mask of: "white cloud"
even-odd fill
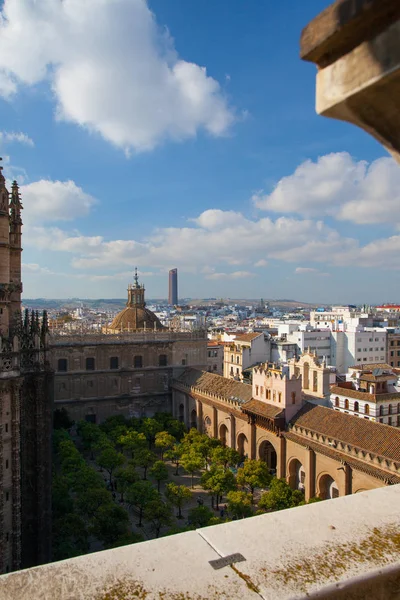
[[[33,140],[26,134],[22,132],[8,132],[4,131],[0,133],[0,144],[13,143],[18,143],[32,147],[34,146]]]
[[[254,267],[258,268],[260,267],[264,267],[268,265],[268,261],[267,261],[264,259],[259,259],[254,265]]]
[[[221,272],[217,272],[207,275],[205,279],[215,280],[226,279],[234,280],[247,278],[251,278],[256,277],[254,273],[247,271],[236,271],[229,273]]]
[[[318,269],[309,267],[297,267],[295,270],[295,274],[304,275],[302,274],[308,275],[306,274],[312,275],[316,275],[321,277],[326,277],[330,276],[330,274],[326,272],[322,272]]]
[[[41,267],[39,264],[35,263],[25,263],[23,264],[22,265],[22,270],[24,274],[41,274],[52,275],[55,273],[46,267]]]
[[[0,94],[9,98],[23,85],[33,85],[44,80],[50,81],[56,98],[58,118],[73,122],[99,134],[118,147],[140,151],[150,150],[167,139],[178,140],[194,137],[201,128],[217,137],[227,132],[235,117],[217,81],[208,75],[204,67],[180,59],[168,31],[159,27],[145,0],[40,0],[5,0],[0,21]]]
[[[87,215],[96,201],[93,197],[86,193],[72,181],[59,181],[41,180],[22,186],[20,189],[23,201],[24,209],[24,219],[28,222],[50,222],[72,220]]]
[[[400,223],[400,169],[392,158],[380,158],[369,164],[365,161],[356,161],[346,152],[328,154],[321,157],[315,162],[307,160],[298,167],[293,174],[281,179],[270,194],[264,195],[260,192],[253,195],[252,200],[258,208],[280,213],[293,213],[308,217],[329,215],[339,220],[348,220],[358,224]]]

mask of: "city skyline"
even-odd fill
[[[19,181],[24,207],[24,234],[23,273],[25,297],[123,297],[132,265],[139,264],[150,297],[165,297],[167,273],[173,264],[180,271],[181,297],[258,297],[285,298],[318,303],[396,301],[399,278],[397,263],[400,172],[376,141],[350,125],[317,117],[314,107],[315,67],[301,62],[298,56],[298,31],[326,5],[325,0],[313,0],[303,7],[294,2],[274,7],[251,0],[244,8],[237,0],[206,6],[190,6],[181,0],[169,1],[117,0],[112,7],[88,1],[78,16],[72,3],[49,0],[33,10],[31,0],[4,0],[1,11],[0,64],[0,115],[4,124],[0,140],[6,178]],[[46,23],[45,34],[38,40],[36,31],[42,22]],[[86,85],[76,86],[76,79],[84,75]],[[122,96],[109,91],[123,86]],[[93,50],[100,38],[102,51]],[[165,97],[170,110],[162,110]],[[83,24],[86,36],[78,34]]]

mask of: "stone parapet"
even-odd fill
[[[355,124],[374,136],[400,163],[400,0],[337,0],[306,26],[302,33],[300,47],[301,58],[316,63],[318,68],[316,94],[316,109],[319,114]]]

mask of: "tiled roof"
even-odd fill
[[[388,370],[392,370],[392,368],[389,364],[385,363],[367,363],[360,365],[362,364],[351,366],[350,365],[349,369],[355,369],[361,371],[365,370],[368,371],[379,368],[380,369]]]
[[[266,417],[271,418],[275,418],[281,415],[283,412],[282,408],[267,403],[256,399],[252,399],[244,404],[241,408],[244,412],[250,412]]]
[[[359,378],[363,381],[368,381],[375,382],[380,381],[378,382],[385,381],[389,381],[397,378],[395,374],[388,375],[390,374],[384,374],[376,376],[376,375],[371,374],[367,373],[368,374],[362,374]]]
[[[348,388],[337,386],[332,386],[330,389],[330,393],[351,398],[373,402],[376,402],[380,400],[395,400],[400,401],[400,392],[372,394]]]
[[[244,402],[250,400],[252,396],[252,385],[241,383],[231,379],[228,379],[219,375],[191,368],[186,368],[182,375],[176,379],[177,383],[197,388],[201,391],[214,394],[230,400],[231,397],[238,398]]]
[[[400,461],[400,429],[361,418],[355,417],[324,407],[307,403],[291,421],[290,425],[304,428],[360,449],[394,461]]]
[[[256,332],[252,333],[248,333],[236,336],[235,340],[233,342],[239,341],[240,342],[250,342],[254,339],[258,337],[263,334],[259,332]]]
[[[353,468],[384,480],[390,481],[390,483],[395,484],[400,483],[400,476],[383,470],[375,466],[370,463],[366,463],[353,457],[348,454],[326,446],[315,441],[311,441],[307,438],[295,434],[291,432],[287,432],[283,435],[288,439],[298,444],[309,447],[318,453],[348,463]]]

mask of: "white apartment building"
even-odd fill
[[[315,352],[319,361],[325,361],[327,365],[333,364],[331,358],[331,332],[328,328],[324,330],[320,329],[316,329],[307,328],[306,330],[300,331],[294,331],[286,336],[287,342],[296,343],[299,351],[298,356],[309,350],[313,353]]]
[[[393,426],[400,427],[400,389],[398,383],[398,377],[389,366],[383,364],[373,364],[351,368],[347,377],[347,381],[331,386],[330,393],[330,406],[335,410],[358,417],[367,419]]]
[[[271,357],[271,343],[269,334],[255,332],[238,335],[229,343],[225,345],[224,352],[224,377],[242,380],[243,378],[242,371],[251,366],[263,362],[269,362]]]
[[[351,366],[365,364],[382,363],[386,363],[386,354],[387,334],[386,330],[375,328],[371,328],[360,331],[331,331],[331,359],[330,363],[336,367],[338,373],[346,373]]]

